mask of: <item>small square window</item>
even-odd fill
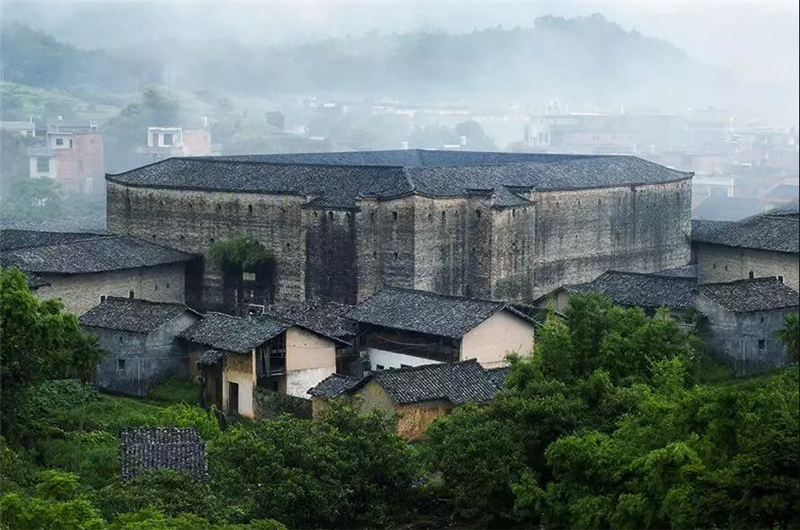
[[[173,134],[169,133],[164,133],[162,139],[163,137],[163,145],[166,146],[172,146],[173,144]]]
[[[65,143],[64,142],[62,138],[58,138],[55,140],[55,144],[59,146],[61,146]]]
[[[133,290],[130,290],[129,293],[129,298],[132,299],[133,299],[135,294]]]
[[[100,301],[101,303],[105,301],[107,297],[106,295],[100,295]]]
[[[385,369],[383,365],[376,365],[376,370],[383,370]]]
[[[117,370],[120,372],[125,372],[126,368],[126,360],[124,359],[118,359],[117,362]]]
[[[780,275],[778,275],[777,278],[780,283],[784,283],[784,276]]]
[[[761,351],[765,350],[766,346],[766,340],[764,339],[759,339],[758,342],[758,349]]]
[[[37,167],[37,172],[50,172],[50,159],[47,157],[37,157],[36,161]]]
[[[749,271],[749,279],[754,279],[755,275],[754,277],[754,271],[750,270],[752,271]]]

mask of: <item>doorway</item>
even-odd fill
[[[239,413],[239,387],[238,383],[229,382],[229,401],[228,412],[229,414],[238,415]]]

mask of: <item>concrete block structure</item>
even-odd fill
[[[274,256],[276,265],[268,278],[258,279],[269,286],[258,299],[246,302],[274,307],[323,302],[358,303],[386,286],[507,301],[531,301],[561,285],[589,281],[610,269],[649,272],[685,265],[690,259],[691,173],[676,171],[633,157],[408,150],[391,151],[171,159],[107,177],[107,224],[110,232],[140,237],[187,252],[206,256],[214,243],[242,234],[252,237]],[[207,259],[194,272],[200,287],[189,303],[203,308],[228,310],[224,274]]]

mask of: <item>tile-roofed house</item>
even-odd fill
[[[137,333],[148,333],[157,329],[176,317],[186,312],[191,312],[198,316],[199,314],[183,304],[173,303],[154,302],[140,299],[133,299],[117,297],[107,297],[104,301],[80,316],[79,321],[83,326],[87,326],[126,331]]]
[[[207,468],[205,443],[195,427],[145,427],[143,428],[125,428],[120,435],[120,461],[121,475],[123,479],[130,479],[153,470],[172,470],[186,473],[199,480],[205,480],[207,476]]]
[[[205,399],[215,403],[223,413],[254,417],[256,413],[253,396],[256,388],[307,399],[307,389],[336,372],[337,350],[344,344],[339,339],[320,333],[282,317],[267,315],[245,318],[209,311],[203,318],[179,335],[189,346],[189,355],[203,380]]]
[[[176,338],[178,334],[196,322],[201,315],[183,304],[155,302],[138,299],[107,297],[102,302],[79,317],[79,321],[85,332],[98,337],[100,345],[108,354],[97,366],[96,381],[99,387],[112,392],[145,397],[150,387],[168,378],[187,378],[191,371],[185,344]]]
[[[693,222],[692,235],[692,245],[698,267],[698,283],[715,283],[768,276],[778,276],[795,289],[800,288],[800,226],[797,213],[790,209],[780,209],[766,212],[737,222]]]
[[[249,318],[238,317],[216,312],[207,312],[202,319],[182,333],[181,337],[191,342],[234,353],[245,354],[273,338],[289,328],[291,324],[285,321],[267,317]]]
[[[696,224],[692,234],[693,242],[713,244],[731,247],[791,253],[798,253],[800,249],[800,228],[796,219],[786,215],[773,215],[770,211],[736,222],[719,222],[714,224],[702,223]]]
[[[797,307],[800,302],[798,292],[773,277],[764,277],[750,280],[740,280],[726,283],[704,284],[697,287],[697,292],[714,301],[732,313],[745,313],[763,311],[769,311]]]
[[[185,299],[185,272],[187,264],[195,260],[196,256],[133,237],[94,233],[58,232],[7,229],[0,231],[0,264],[7,267],[16,266],[28,275],[34,275],[38,278],[36,295],[42,299],[60,298],[64,301],[65,309],[76,314],[84,313],[107,296],[133,297],[165,302],[183,303]]]
[[[374,372],[361,379],[343,376],[332,376],[309,390],[313,404],[313,416],[318,417],[325,410],[327,399],[343,398],[362,412],[377,410],[398,415],[397,429],[400,435],[412,440],[422,438],[431,421],[449,412],[455,407],[469,402],[484,403],[492,399],[501,388],[498,384],[502,374],[498,373],[493,374],[473,359],[466,361],[427,365]]]
[[[4,252],[3,263],[16,265],[21,269],[43,274],[82,274],[131,269],[187,262],[195,258],[192,255],[129,236],[105,236],[78,239],[49,245],[18,248]]]
[[[54,245],[89,239],[94,239],[102,237],[107,237],[107,234],[87,232],[62,232],[33,230],[13,229],[7,228],[5,229],[0,229],[0,250],[7,251],[22,248]]]
[[[361,377],[346,375],[337,373],[331,375],[310,389],[308,390],[308,394],[313,397],[325,399],[332,399],[340,396],[353,388],[361,381]]]
[[[505,303],[468,297],[449,296],[424,291],[387,287],[357,305],[346,316],[358,323],[358,338],[356,348],[369,363],[371,370],[476,359],[486,367],[504,364],[508,352],[528,353],[532,348],[535,323],[531,319]]]
[[[491,315],[505,308],[506,304],[501,302],[445,295],[424,291],[388,287],[383,289],[367,300],[359,304],[348,313],[348,317],[359,322],[403,330],[453,338],[460,338]]]
[[[579,292],[596,292],[609,297],[617,304],[632,307],[638,307],[651,310],[664,307],[680,311],[687,309],[692,306],[694,297],[693,289],[698,285],[695,277],[657,273],[641,273],[614,271],[608,271],[589,283],[567,286],[562,287],[567,295]],[[558,300],[557,309],[563,309],[566,304],[564,300]]]
[[[785,319],[788,315],[797,313],[800,302],[800,294],[774,277],[770,277],[700,285],[697,289],[696,306],[705,318],[701,328],[705,336],[707,346],[710,351],[731,364],[740,373],[751,373],[783,365],[789,362],[785,346],[777,337],[777,332],[783,328]]]

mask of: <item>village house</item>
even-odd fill
[[[211,137],[211,131],[207,127],[193,128],[152,126],[147,128],[147,135],[146,146],[138,148],[137,152],[143,156],[143,161],[150,162],[172,157],[195,156],[209,156],[214,154]]]
[[[36,295],[42,299],[62,298],[66,310],[81,315],[109,296],[144,299],[160,302],[184,303],[186,284],[185,267],[195,256],[133,237],[102,234],[45,232],[22,230],[1,230],[0,235],[0,263],[6,267],[15,266],[28,275],[36,277]]]
[[[359,324],[355,346],[370,371],[476,359],[483,367],[490,368],[504,365],[506,356],[512,352],[524,354],[532,350],[534,338],[534,321],[505,303],[415,290],[387,287],[354,307],[346,316]]]
[[[183,304],[154,302],[137,299],[108,297],[98,305],[79,317],[79,321],[85,332],[98,337],[100,347],[108,353],[105,359],[98,364],[95,382],[100,388],[112,392],[146,398],[149,387],[170,378],[187,378],[190,374],[186,345],[177,338],[178,334],[199,320],[200,315]]]
[[[179,335],[189,343],[190,364],[195,364],[204,386],[207,400],[213,403],[224,413],[252,418],[256,416],[253,392],[258,388],[291,396],[307,398],[306,390],[336,372],[336,351],[340,341],[282,319],[270,316],[243,318],[209,311],[203,318]]]
[[[765,277],[731,282],[700,285],[697,290],[696,306],[707,319],[703,327],[707,337],[706,343],[711,351],[728,362],[740,373],[751,373],[785,365],[788,361],[786,347],[777,339],[777,332],[784,327],[784,320],[787,315],[798,312],[800,294],[774,277]]]
[[[716,283],[770,276],[776,277],[797,291],[800,286],[800,219],[796,208],[774,210],[737,222],[694,221],[692,233],[693,250],[698,268],[698,284]]]
[[[312,416],[317,419],[328,406],[330,400],[339,398],[363,413],[375,411],[398,415],[397,433],[410,441],[423,438],[428,427],[433,420],[449,413],[456,407],[469,402],[483,403],[492,399],[504,384],[507,368],[485,369],[475,359],[465,361],[434,364],[376,372],[360,378],[335,374],[330,376],[308,391],[312,398]]]
[[[96,122],[89,122],[85,124],[70,125],[62,123],[49,126],[45,135],[45,147],[32,147],[28,149],[30,178],[48,177],[56,180],[66,189],[75,192],[101,194],[105,192],[105,176],[104,143],[102,134],[98,132]]]
[[[695,295],[693,291],[697,285],[694,266],[657,273],[645,273],[609,271],[590,282],[573,285],[565,285],[536,302],[541,306],[551,304],[556,311],[564,312],[568,305],[570,296],[577,293],[596,292],[610,298],[615,304],[627,307],[640,307],[648,314],[654,314],[658,308],[669,308],[674,316],[680,317],[683,312],[692,307]]]

